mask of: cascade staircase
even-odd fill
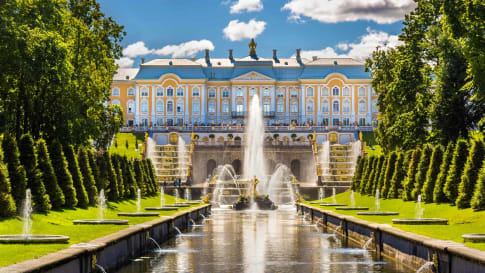
[[[189,174],[189,170],[192,164],[191,160],[191,156],[192,150],[190,145],[185,145],[184,151],[179,151],[180,145],[165,144],[167,145],[155,145],[154,149],[149,155],[154,165],[158,182],[162,184],[165,180],[168,185],[173,185],[173,181],[179,178],[181,179],[182,183],[186,182],[187,178]]]

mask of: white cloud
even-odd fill
[[[294,19],[301,19],[301,16],[305,16],[321,22],[329,23],[346,22],[350,22],[360,20],[374,21],[380,24],[392,23],[404,19],[404,15],[410,12],[416,7],[416,3],[412,0],[325,0],[291,0],[283,6],[282,10],[289,10],[290,14],[289,18]]]
[[[263,9],[263,5],[261,1],[262,0],[238,0],[236,3],[231,6],[230,13],[232,14],[236,13],[240,13],[246,10],[247,12],[260,11]]]
[[[151,53],[153,51],[149,49],[148,49],[142,41],[138,41],[138,42],[128,45],[122,52],[124,56],[126,56],[132,58],[139,56],[147,55]]]
[[[397,35],[390,35],[385,32],[380,32],[367,28],[367,34],[360,37],[360,41],[357,43],[339,43],[335,48],[329,47],[319,50],[301,50],[301,57],[310,59],[314,56],[325,58],[347,57],[362,61],[371,56],[372,53],[378,46],[392,48],[402,44]],[[344,52],[342,54],[338,54],[335,49],[336,48]]]
[[[193,57],[199,52],[208,49],[212,51],[215,48],[212,42],[206,39],[198,41],[194,40],[176,45],[169,45],[162,47],[164,48],[154,50],[153,53],[159,55],[170,55],[174,58]]]
[[[245,39],[255,38],[259,35],[264,31],[266,26],[266,22],[262,21],[256,21],[255,19],[251,19],[248,23],[243,22],[239,22],[239,20],[233,20],[229,22],[229,23],[223,31],[225,37],[232,41],[239,41]]]
[[[134,63],[134,60],[130,58],[126,57],[122,57],[118,60],[115,60],[115,64],[116,64],[121,68],[131,68]]]

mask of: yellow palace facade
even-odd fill
[[[261,58],[256,55],[256,44],[251,42],[249,56],[242,58],[234,58],[231,49],[227,58],[210,58],[208,50],[203,59],[157,59],[142,63],[139,68],[119,69],[112,82],[110,103],[120,105],[123,109],[126,126],[181,126],[225,124],[243,124],[252,97],[257,94],[260,100],[265,121],[267,125],[300,124],[311,124],[316,126],[343,127],[371,126],[377,117],[377,97],[371,87],[369,73],[364,71],[364,64],[349,58],[302,58],[298,49],[295,58],[279,58],[275,49],[272,58]]]

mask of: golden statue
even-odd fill
[[[256,49],[257,45],[254,40],[254,38],[252,38],[250,43],[249,44],[250,51],[249,55],[252,56],[256,56]]]
[[[306,201],[299,193],[295,193],[296,197],[296,202],[298,203],[302,203]]]
[[[214,175],[210,183],[215,183],[217,181],[218,175]]]
[[[297,181],[295,176],[293,174],[292,176],[292,184],[297,184]]]
[[[258,194],[256,188],[259,183],[259,181],[256,176],[254,176],[253,183],[253,193],[254,197],[258,196]]]
[[[321,176],[322,174],[322,169],[320,168],[319,167],[317,172],[318,176]]]

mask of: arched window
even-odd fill
[[[339,87],[336,86],[332,88],[332,96],[339,96],[340,91]]]
[[[277,103],[277,112],[279,113],[283,113],[284,111],[284,101],[280,100]]]
[[[180,97],[184,96],[184,89],[182,87],[178,87],[177,90],[177,96]]]
[[[350,101],[348,100],[344,100],[343,103],[343,112],[345,113],[349,113],[350,111]]]
[[[225,100],[222,103],[222,112],[225,113],[229,113],[229,101]]]
[[[329,88],[327,87],[323,87],[322,90],[322,96],[329,96]]]
[[[174,93],[174,89],[172,87],[168,87],[166,91],[167,91],[167,96],[169,97],[173,97]]]
[[[290,92],[290,97],[293,98],[297,98],[298,96],[298,90],[296,88],[292,88]]]
[[[120,96],[120,89],[117,87],[116,87],[112,89],[112,96]]]
[[[257,95],[257,91],[256,88],[250,88],[249,91],[249,96],[251,97],[255,95],[256,93]]]
[[[120,105],[120,101],[116,99],[114,100],[112,100],[111,104],[114,105]]]
[[[298,111],[298,102],[294,101],[292,101],[291,104],[290,109],[291,113],[297,113]]]
[[[242,113],[244,110],[243,103],[242,101],[238,101],[236,104],[236,110],[238,113]]]
[[[372,111],[373,113],[377,113],[378,111],[377,102],[378,101],[374,100],[372,102]]]
[[[228,98],[229,96],[229,89],[225,88],[224,88],[222,93],[222,97],[224,98]]]
[[[131,100],[127,102],[127,113],[129,114],[133,114],[135,109],[134,108],[134,102]]]
[[[328,113],[329,111],[329,101],[327,100],[323,100],[322,105],[322,112],[324,113]]]
[[[141,97],[148,97],[149,95],[149,89],[146,87],[142,87],[141,90]]]
[[[216,90],[214,88],[210,88],[208,91],[208,97],[211,98],[215,98],[216,96]]]
[[[265,97],[269,97],[270,96],[270,92],[269,88],[264,88],[263,92],[263,96]]]
[[[308,87],[306,90],[306,95],[307,97],[311,97],[314,96],[314,91],[313,87]]]
[[[280,98],[284,98],[284,89],[280,88],[277,90],[277,97]]]
[[[236,96],[239,97],[243,97],[243,92],[242,88],[238,88],[236,92]]]
[[[161,87],[157,87],[156,90],[156,96],[158,97],[162,97],[163,95],[163,88]]]
[[[216,105],[215,101],[209,101],[208,108],[208,112],[211,113],[215,113],[216,111]]]
[[[306,112],[311,113],[313,113],[314,109],[314,104],[313,100],[307,100],[306,108]]]
[[[358,107],[359,112],[361,113],[366,112],[366,104],[365,100],[361,100],[363,99],[359,100]]]
[[[167,104],[167,112],[169,113],[173,113],[173,109],[174,109],[173,103],[172,101],[168,101]],[[168,88],[167,90],[167,96],[168,94]],[[173,92],[173,89],[172,90]]]
[[[343,88],[343,96],[350,96],[350,88],[346,86]]]
[[[199,97],[200,95],[200,89],[198,87],[194,87],[192,90],[192,96],[195,97]]]
[[[195,113],[199,113],[200,111],[200,103],[198,99],[197,100],[193,100],[192,105],[192,112]]]
[[[177,113],[183,113],[184,111],[184,102],[183,100],[179,100],[177,101],[177,105],[176,110],[177,108]]]
[[[333,101],[333,111],[331,112],[335,113],[339,113],[340,111],[340,107],[339,107],[340,105],[338,100],[334,100],[336,101]]]
[[[264,113],[268,113],[271,112],[271,108],[270,101],[266,100],[263,103],[263,111]]]
[[[148,113],[148,102],[147,100],[143,100],[141,103],[141,112],[144,113]]]
[[[366,96],[366,90],[364,86],[360,86],[362,87],[359,87],[358,92],[358,96],[362,97]]]
[[[135,89],[131,87],[129,88],[128,89],[128,96],[135,96]]]
[[[159,99],[156,103],[156,112],[160,113],[163,112],[164,105],[162,101],[160,100]]]

